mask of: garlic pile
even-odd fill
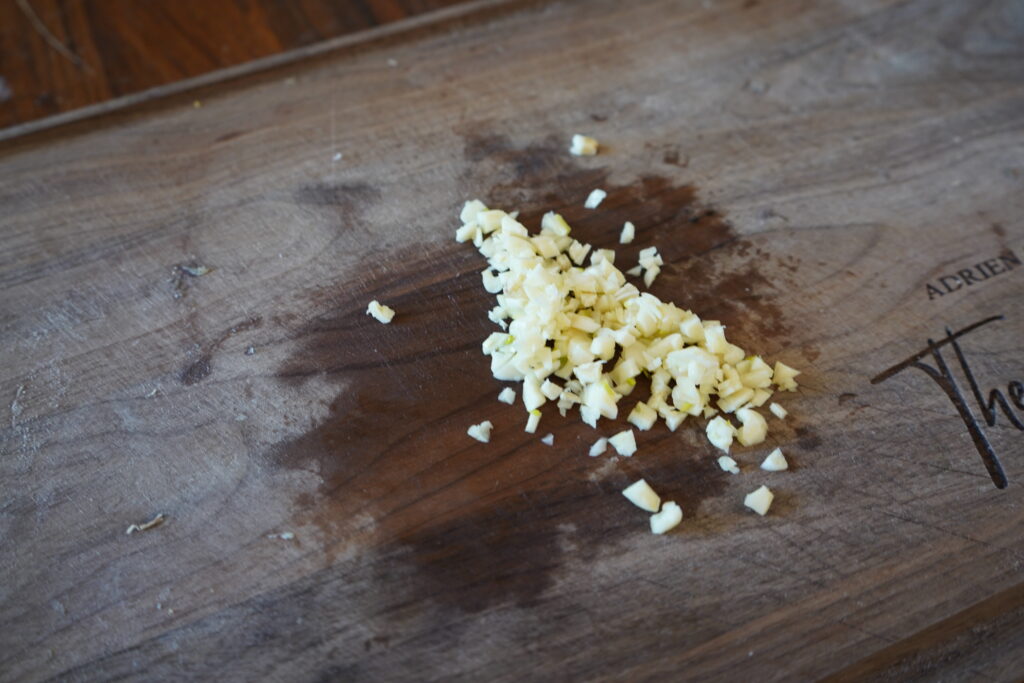
[[[650,375],[651,397],[637,403],[626,419],[641,431],[650,430],[660,416],[672,432],[689,416],[710,419],[705,430],[710,442],[727,453],[734,440],[747,447],[763,442],[767,432],[766,420],[756,409],[772,398],[773,384],[782,390],[795,391],[798,371],[778,361],[773,366],[728,341],[722,323],[703,319],[630,283],[615,265],[615,251],[595,248],[570,236],[571,228],[558,213],[544,214],[539,233],[531,235],[512,213],[486,207],[479,199],[465,202],[456,236],[458,242],[472,242],[489,263],[481,275],[485,289],[496,296],[497,303],[488,318],[503,329],[483,341],[483,353],[491,357],[491,371],[498,380],[522,382],[521,398],[528,414],[527,431],[534,432],[541,418],[540,406],[552,400],[562,415],[577,407],[584,422],[596,428],[600,418],[617,419],[620,400],[633,391],[638,375]],[[664,264],[655,246],[642,250],[639,269],[648,288]],[[631,455],[636,448],[632,430],[608,440],[621,455]],[[719,413],[736,417],[737,425]],[[631,229],[623,237],[633,238]]]

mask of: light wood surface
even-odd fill
[[[947,333],[1000,315],[957,341],[983,393],[999,387],[1019,420],[1008,383],[1024,380],[1024,266],[1024,167],[1024,15],[1016,2],[639,2],[490,3],[477,17],[412,31],[3,144],[0,148],[0,390],[7,413],[0,435],[0,679],[471,680],[602,679],[835,680],[1013,680],[1024,668],[1023,435],[1001,410],[987,426],[948,343],[941,350],[1009,483],[997,488],[950,396],[918,366],[874,384],[870,381]],[[478,345],[491,330],[478,253],[453,241],[458,206],[470,196],[532,216],[561,208],[583,238],[612,247],[624,219],[636,223],[638,239],[618,256],[628,265],[644,245],[658,245],[668,264],[652,291],[727,325],[738,344],[803,369],[801,391],[781,397],[790,414],[759,448],[739,451],[742,475],[719,472],[699,421],[642,434],[634,458],[586,457],[593,430],[548,413],[537,435],[525,434],[521,407],[503,406]],[[639,475],[684,507],[679,530],[658,538],[618,491]],[[742,508],[743,495],[763,483],[776,490],[776,502],[765,519]],[[605,145],[595,158],[571,158],[565,148],[574,132],[592,133]],[[792,471],[766,474],[755,466],[776,445],[791,459]],[[496,425],[490,445],[470,441],[465,428],[486,418]],[[388,327],[364,315],[371,298],[399,311]],[[600,211],[579,208],[595,186],[610,192]],[[986,277],[947,279],[994,258]],[[167,519],[148,532],[124,533],[159,513]],[[944,282],[953,290],[929,299],[928,285]]]

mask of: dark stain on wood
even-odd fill
[[[211,374],[212,370],[210,355],[204,355],[197,360],[189,365],[181,372],[180,377],[181,383],[187,386],[193,385],[201,381]]]
[[[404,265],[400,281],[389,272],[361,274],[357,283],[337,282],[309,295],[325,313],[295,332],[303,344],[277,373],[283,384],[299,389],[314,376],[340,385],[325,417],[299,438],[280,444],[269,458],[275,466],[314,472],[321,481],[317,492],[297,498],[297,520],[320,528],[325,553],[332,559],[347,543],[366,543],[387,557],[377,581],[391,587],[395,562],[413,568],[404,584],[410,593],[471,614],[505,602],[526,607],[541,599],[563,563],[567,547],[581,561],[614,547],[619,538],[646,534],[646,518],[622,503],[620,489],[644,476],[669,500],[679,501],[688,519],[699,518],[700,502],[723,491],[728,477],[716,466],[713,449],[703,439],[703,421],[689,421],[674,435],[661,426],[641,436],[642,449],[635,458],[587,458],[585,453],[597,435],[573,413],[563,420],[549,404],[538,435],[524,434],[522,406],[506,406],[494,400],[502,385],[494,381],[478,345],[494,327],[485,317],[493,302],[478,281],[484,263],[472,247],[453,243],[437,252],[421,246],[393,256]],[[520,220],[533,230],[546,210],[562,212],[580,240],[616,249],[621,267],[630,268],[643,246],[657,245],[668,263],[654,293],[745,331],[750,339],[786,331],[781,314],[766,295],[751,296],[748,287],[769,288],[757,265],[764,261],[717,210],[700,203],[694,186],[652,173],[627,185],[612,185],[605,168],[572,157],[557,136],[520,148],[504,135],[467,135],[463,155],[468,164],[466,196],[478,196],[491,206],[520,211]],[[359,186],[317,186],[306,187],[295,196],[300,203],[354,209],[353,196],[377,197]],[[364,314],[367,296],[353,292],[370,292],[399,311],[393,323],[384,327]],[[490,445],[477,444],[464,434],[467,427],[485,418],[496,424]],[[608,435],[626,427],[625,416],[646,391],[637,391],[620,404],[620,419],[601,426]],[[583,199],[597,186],[609,192],[598,211],[583,209]],[[617,237],[626,219],[638,226],[635,244],[619,245]],[[408,528],[401,520],[402,509],[416,507],[419,524]],[[540,444],[538,436],[550,430],[557,435],[554,449]],[[445,496],[465,501],[455,512],[445,508]]]
[[[679,148],[672,146],[664,149],[662,156],[662,163],[682,168],[686,168],[689,164],[689,159],[685,155],[681,155]]]
[[[797,438],[797,445],[802,449],[806,451],[812,451],[818,448],[822,444],[822,440],[815,430],[806,426],[795,427],[795,431]]]
[[[239,333],[260,327],[263,321],[261,316],[255,316],[235,324],[224,330],[206,347],[198,347],[200,357],[187,365],[179,374],[179,380],[184,385],[189,386],[199,383],[211,374],[213,370],[212,361],[214,353],[229,339]]]
[[[281,382],[298,390],[313,377],[335,383],[341,388],[328,405],[326,417],[299,438],[280,444],[270,458],[275,465],[314,472],[322,481],[316,496],[297,501],[307,521],[318,526],[327,545],[344,535],[347,522],[423,466],[441,457],[454,439],[441,443],[434,431],[462,407],[469,396],[496,393],[485,359],[479,358],[479,344],[487,333],[488,294],[481,287],[471,251],[450,270],[438,272],[438,263],[452,263],[427,250],[411,249],[401,256],[404,277],[397,279],[389,272],[368,273],[356,283],[338,282],[310,293],[310,298],[325,313],[294,330],[303,343],[276,373]],[[397,309],[393,323],[384,326],[365,314],[367,299],[363,291]],[[453,337],[453,320],[473,321],[461,341]]]
[[[219,136],[215,138],[214,143],[218,143],[227,142],[234,139],[240,137],[246,133],[243,131],[232,131]]]
[[[300,205],[320,207],[331,207],[347,211],[354,211],[380,198],[379,190],[369,184],[360,182],[334,183],[321,182],[305,185],[296,190],[294,197],[296,203]]]
[[[172,268],[172,273],[170,281],[172,290],[172,297],[175,299],[181,299],[187,295],[193,279],[198,278],[210,273],[213,269],[207,266],[201,265],[195,260],[188,261],[190,262],[175,264]]]
[[[538,605],[568,563],[587,565],[599,555],[620,553],[623,539],[650,539],[647,515],[631,506],[621,495],[621,490],[641,477],[646,478],[666,499],[679,502],[691,524],[672,532],[681,536],[695,531],[701,525],[693,519],[704,499],[722,494],[726,486],[726,477],[707,453],[695,458],[682,457],[678,449],[654,449],[649,441],[634,459],[605,455],[603,460],[590,460],[580,452],[575,454],[582,467],[570,465],[551,475],[541,487],[520,486],[506,492],[497,502],[472,506],[471,511],[398,537],[398,542],[410,551],[403,557],[415,567],[409,596],[428,596],[438,604],[471,613],[504,603],[526,608]],[[591,476],[610,458],[612,465],[608,473],[596,479]],[[539,460],[524,453],[521,457],[526,463]],[[382,583],[388,576],[382,571]]]

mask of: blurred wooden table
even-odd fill
[[[153,0],[5,0],[0,3],[0,129],[13,126],[220,69],[460,3],[466,0]]]

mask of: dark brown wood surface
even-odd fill
[[[466,0],[6,0],[0,3],[0,128],[16,125],[188,78],[449,6]]]
[[[1024,380],[1024,268],[1012,265],[1024,250],[1024,18],[1017,2],[608,2],[488,3],[471,19],[431,24],[310,60],[3,143],[0,149],[0,391],[7,409],[0,441],[0,679],[452,680],[677,679],[758,680],[1016,680],[1024,668],[1024,439],[1011,382]],[[619,252],[627,265],[644,245],[657,244],[668,264],[652,291],[727,325],[738,344],[803,369],[801,391],[782,397],[791,414],[760,448],[740,450],[741,476],[719,472],[698,421],[641,434],[634,458],[586,457],[594,431],[547,413],[538,435],[524,434],[522,409],[501,404],[479,343],[491,331],[478,253],[453,241],[458,207],[470,196],[535,217],[548,208],[563,210],[583,239],[611,247],[626,218],[638,225],[637,242]],[[997,489],[951,399],[918,367],[873,385],[870,380],[947,333],[1001,315],[958,341],[982,392],[999,387],[1008,404],[983,431],[1009,479]],[[639,475],[684,507],[679,530],[658,538],[618,491]],[[765,519],[742,508],[743,495],[765,482],[778,494]],[[574,132],[592,133],[605,144],[597,158],[572,158],[565,149]],[[776,445],[790,456],[791,472],[764,474],[755,466]],[[371,298],[391,304],[399,314],[385,327],[363,313]],[[942,349],[973,414],[982,418],[950,346]],[[464,429],[486,418],[496,425],[490,445],[471,441]],[[595,186],[610,192],[599,212],[578,208]],[[146,533],[124,533],[159,512],[167,521]],[[944,282],[951,290],[929,298],[927,285]]]

